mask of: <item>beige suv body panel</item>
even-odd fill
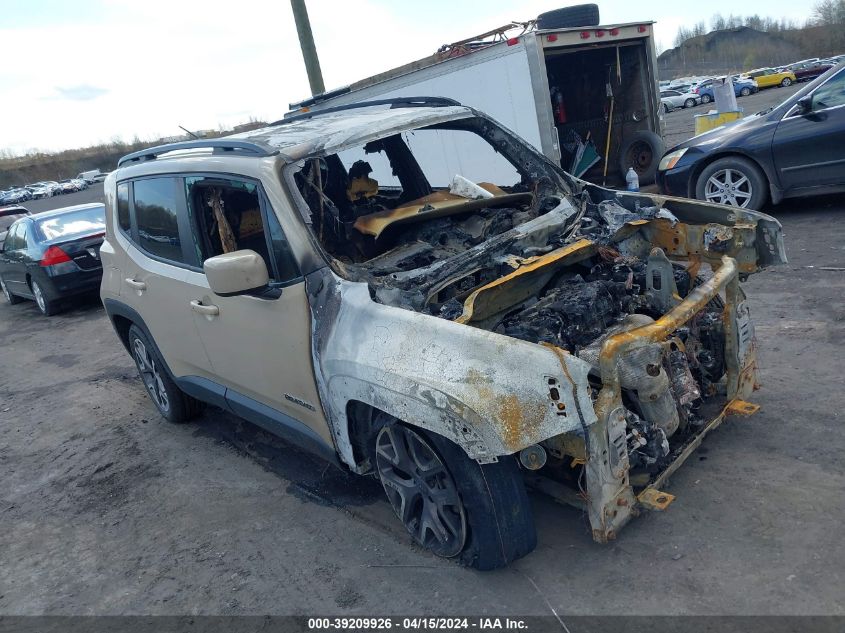
[[[284,287],[280,298],[270,300],[249,296],[220,297],[211,292],[205,275],[189,271],[185,280],[191,300],[200,300],[203,305],[216,306],[219,310],[218,315],[205,315],[194,312],[193,321],[211,363],[214,379],[221,384],[303,422],[331,446],[332,436],[322,410],[314,376],[311,352],[310,312],[303,281]]]
[[[120,300],[141,315],[153,336],[164,359],[174,376],[195,375],[205,377],[213,377],[212,367],[191,317],[192,312],[186,279],[189,270],[153,259],[123,237],[126,242],[125,250],[126,256],[122,274]]]

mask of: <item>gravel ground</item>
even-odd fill
[[[197,422],[174,426],[159,418],[95,296],[50,319],[41,317],[32,303],[0,307],[0,614],[511,614],[628,614],[845,614],[842,598],[845,552],[839,535],[845,474],[843,422],[842,358],[845,353],[845,273],[822,268],[845,268],[845,197],[792,201],[773,210],[784,224],[790,264],[755,276],[746,284],[757,323],[763,386],[755,397],[762,411],[748,419],[733,418],[712,434],[667,488],[678,497],[666,513],[648,513],[630,523],[612,544],[593,543],[582,514],[533,495],[539,533],[538,550],[503,571],[478,573],[432,557],[411,544],[373,480],[352,477],[300,453],[249,424],[213,408]],[[94,199],[102,193],[95,189],[29,205],[35,210]]]

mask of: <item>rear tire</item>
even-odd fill
[[[390,416],[380,414],[377,418],[371,443],[371,461],[395,512],[416,542],[438,556],[457,559],[461,564],[481,570],[490,570],[502,567],[532,551],[537,546],[533,513],[518,465],[513,456],[500,457],[498,463],[481,465],[471,458],[457,445],[439,435],[400,423]],[[440,538],[426,526],[438,524],[443,527]],[[438,504],[436,512],[432,510],[432,503]]]
[[[537,18],[537,28],[542,29],[553,29],[586,26],[595,26],[600,24],[599,8],[597,4],[582,4],[541,13]]]
[[[4,281],[0,277],[0,288],[6,300],[9,304],[14,305],[20,303],[23,299],[11,293],[8,288]]]
[[[740,96],[748,96],[751,94],[751,90],[747,87],[743,87],[740,91]]]
[[[129,329],[128,336],[129,348],[141,379],[151,400],[163,417],[172,423],[181,423],[189,420],[196,416],[202,411],[203,403],[189,396],[180,390],[171,377],[169,370],[155,347],[140,328],[133,324]]]
[[[692,98],[688,98],[684,103],[684,108],[690,108],[695,106],[696,104],[695,100]]]
[[[31,283],[31,287],[35,300],[37,306],[43,315],[48,316],[53,316],[57,311],[57,303],[54,301],[48,300],[42,289],[37,281],[33,280]]]

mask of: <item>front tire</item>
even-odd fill
[[[703,104],[707,104],[711,102],[712,100],[710,96],[711,95],[704,93],[701,97],[701,101]]]
[[[129,329],[128,336],[130,350],[142,381],[153,403],[163,417],[172,423],[182,423],[200,414],[203,404],[181,391],[172,379],[166,365],[155,347],[140,328],[133,324]]]
[[[416,542],[438,556],[456,559],[463,564],[481,570],[489,570],[502,567],[532,551],[536,546],[536,533],[532,511],[517,462],[511,455],[500,459],[497,463],[481,465],[469,458],[460,447],[441,436],[405,425],[388,416],[380,416],[381,425],[374,435],[372,461],[394,511]]]
[[[768,199],[768,183],[765,176],[754,163],[744,158],[732,156],[716,160],[707,166],[698,177],[696,184],[696,198],[701,200],[756,210],[760,209]]]
[[[790,86],[793,82],[790,78],[787,77],[782,80],[781,85],[782,87],[786,87]]]
[[[9,304],[14,305],[20,303],[23,299],[11,293],[8,288],[4,281],[0,277],[0,288],[6,300]]]

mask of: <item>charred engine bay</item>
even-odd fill
[[[660,217],[677,221],[670,212],[655,206],[631,210],[612,200],[593,202],[585,190],[576,196],[540,195],[537,188],[521,205],[501,206],[492,198],[489,205],[426,220],[424,207],[412,222],[395,226],[374,241],[376,255],[343,264],[347,277],[368,283],[374,301],[452,320],[462,315],[467,297],[476,290],[519,269],[526,259],[548,253],[585,238],[598,246],[591,253],[555,270],[524,298],[470,323],[477,327],[533,343],[547,343],[566,350],[591,364],[594,383],[600,385],[598,357],[601,345],[608,336],[649,323],[666,313],[698,283],[681,264],[673,264],[662,254],[655,260],[619,254],[623,248],[615,242],[618,230],[628,221]],[[707,396],[714,395],[725,370],[721,304],[715,300],[665,343],[648,344],[620,361],[621,384],[627,416],[629,458],[634,471],[653,473],[660,469],[704,421],[698,412]],[[664,274],[661,288],[652,279],[659,270]],[[668,439],[676,435],[671,452]]]

